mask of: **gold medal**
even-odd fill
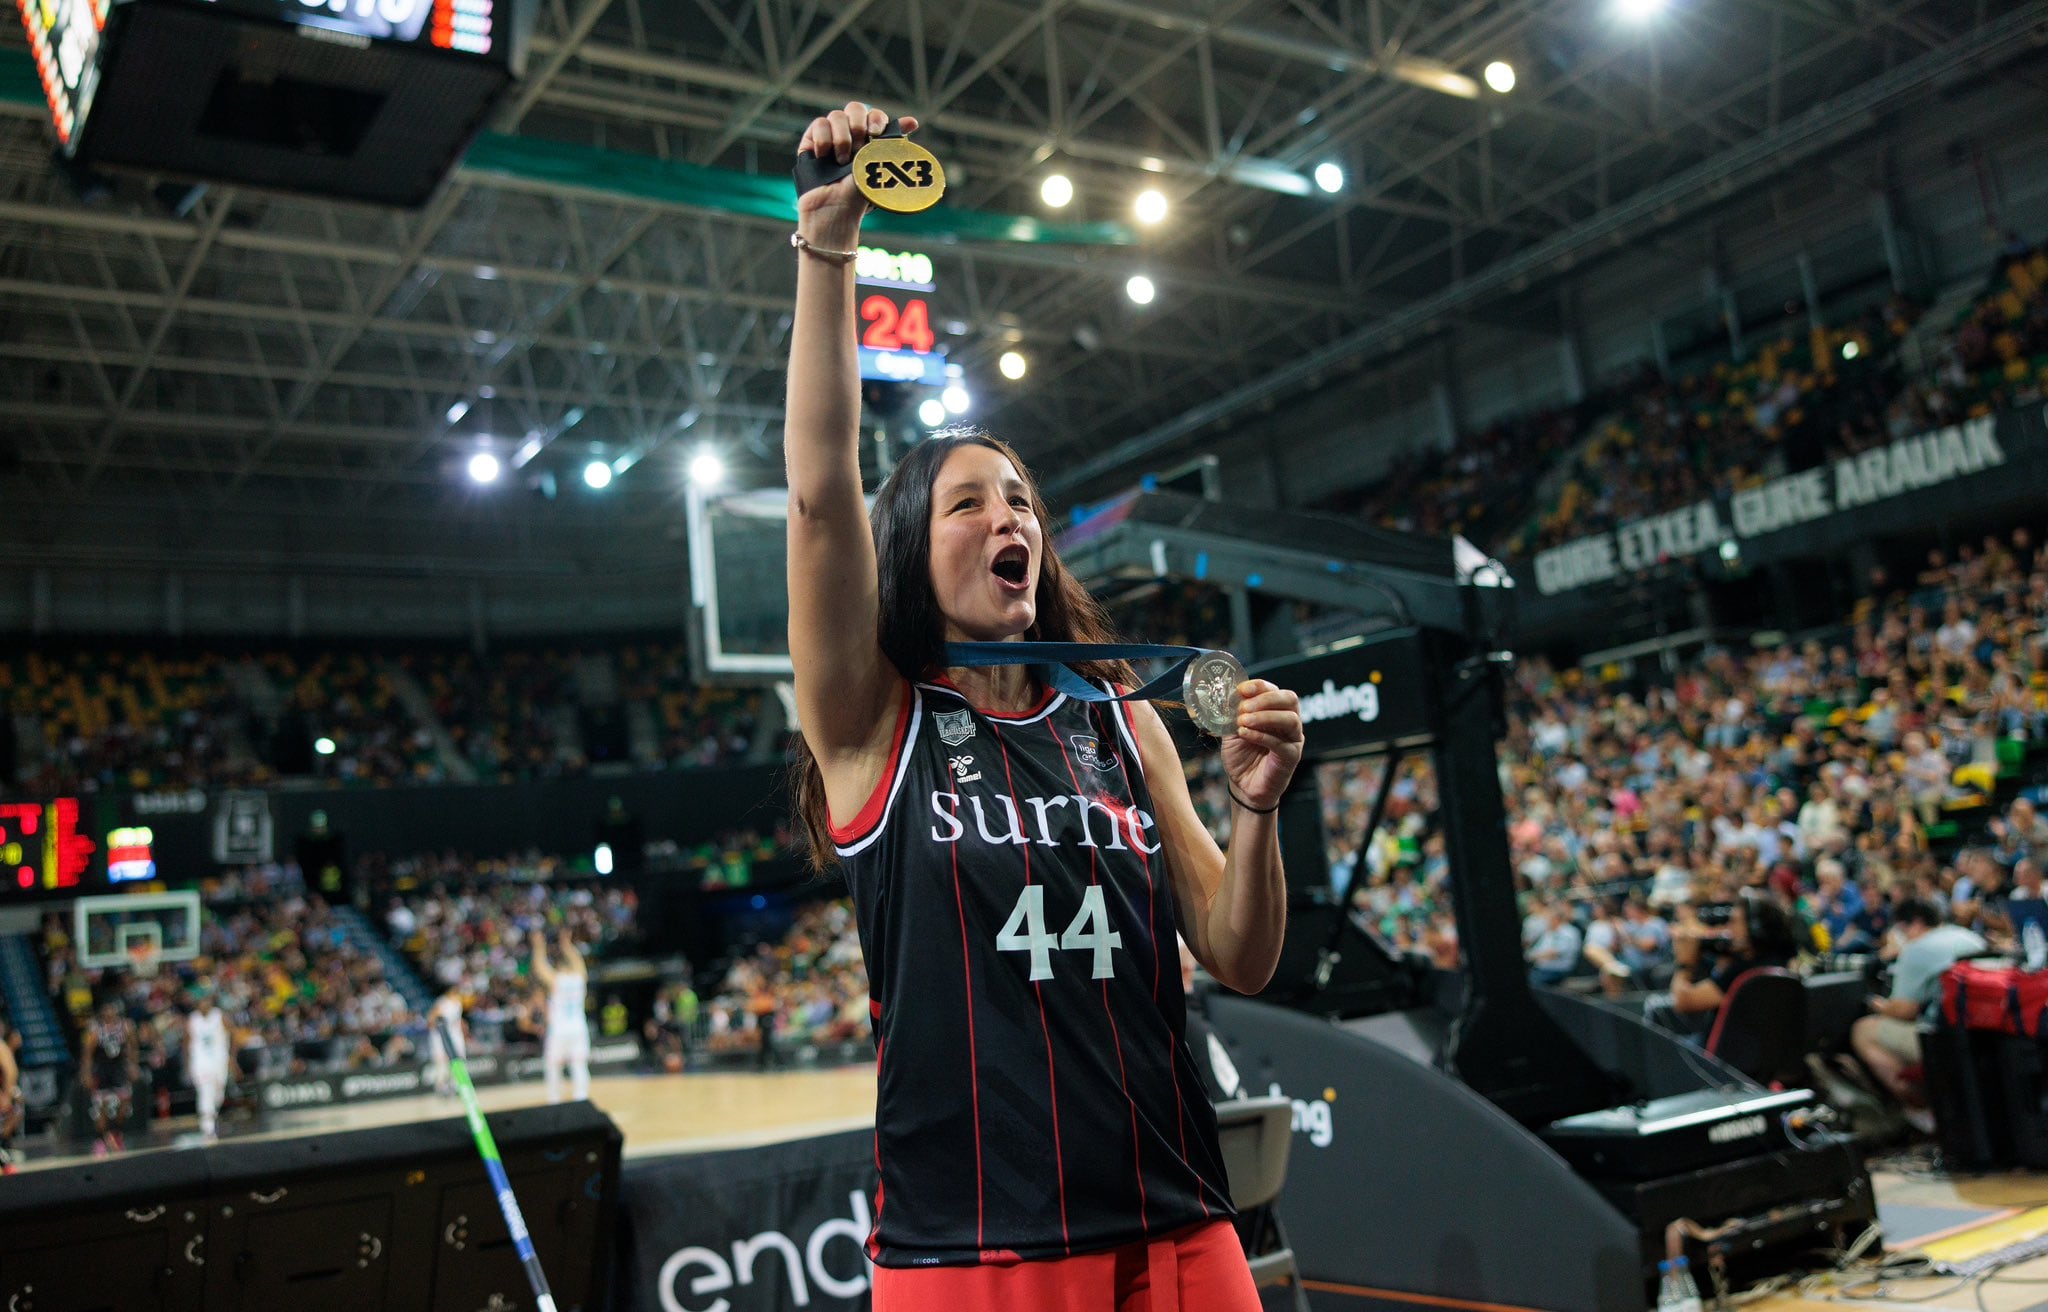
[[[945,191],[945,170],[931,152],[910,139],[898,135],[870,139],[855,155],[851,167],[856,187],[876,207],[898,213],[919,213],[937,203]]]

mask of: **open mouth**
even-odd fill
[[[1027,549],[1019,545],[1012,545],[999,552],[991,566],[992,572],[1007,585],[1021,588],[1027,581],[1029,565],[1029,554]]]

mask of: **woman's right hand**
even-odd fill
[[[799,228],[807,240],[835,249],[852,249],[868,203],[849,174],[845,179],[810,190],[798,198]],[[815,119],[803,133],[797,153],[811,152],[821,161],[846,164],[869,139],[886,131],[889,117],[881,110],[856,101]],[[898,121],[905,136],[917,130],[918,120],[912,116],[902,116]]]

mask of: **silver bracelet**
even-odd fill
[[[790,246],[802,252],[807,252],[843,265],[855,259],[858,254],[857,250],[836,250],[816,246],[797,232],[792,232],[790,236]]]

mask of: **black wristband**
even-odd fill
[[[1226,783],[1226,790],[1234,803],[1246,810],[1256,814],[1271,814],[1279,809],[1279,802],[1268,808],[1259,808],[1252,805],[1237,795],[1233,789]]]

